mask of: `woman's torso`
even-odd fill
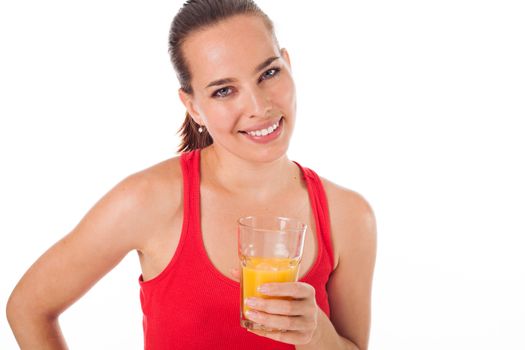
[[[146,347],[160,340],[162,344],[154,348],[170,348],[168,339],[182,339],[184,333],[187,337],[185,345],[200,341],[202,346],[229,334],[229,344],[237,345],[244,344],[255,345],[260,349],[289,349],[285,344],[277,344],[265,338],[260,338],[241,329],[238,323],[239,284],[232,279],[231,269],[239,266],[237,254],[236,220],[241,216],[271,214],[298,218],[308,225],[304,254],[300,272],[300,280],[312,284],[316,289],[317,302],[324,311],[329,314],[326,284],[333,267],[333,258],[329,236],[329,227],[326,200],[319,178],[309,170],[302,170],[299,165],[291,164],[288,185],[282,193],[259,200],[253,196],[239,196],[214,185],[212,180],[204,176],[200,180],[200,152],[195,152],[189,157],[171,159],[147,171],[154,174],[150,180],[159,185],[155,191],[161,199],[157,198],[153,204],[159,206],[159,212],[164,213],[140,252],[143,275],[141,279],[141,300],[144,313],[144,324]],[[203,327],[207,329],[206,336],[197,336]],[[320,204],[319,197],[324,197],[324,203]],[[187,170],[180,172],[181,165]]]
[[[293,176],[296,180],[296,184],[289,191],[274,199],[269,201],[273,205],[255,203],[249,198],[233,197],[231,193],[220,191],[207,184],[205,180],[201,182],[201,217],[202,235],[205,248],[211,262],[221,273],[229,278],[233,278],[230,269],[238,267],[239,263],[237,251],[236,220],[241,216],[264,214],[274,214],[297,218],[308,225],[300,272],[300,276],[304,276],[314,263],[317,253],[316,225],[306,185],[301,179],[301,172],[299,167]],[[164,198],[156,201],[166,208],[160,211],[171,215],[166,215],[158,221],[159,225],[150,235],[139,253],[143,278],[146,282],[161,273],[169,263],[178,245],[182,228],[184,211],[183,206],[183,184],[182,173],[180,169],[180,157],[175,157],[147,170],[154,173],[153,178],[160,179],[158,193]]]

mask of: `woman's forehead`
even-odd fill
[[[242,75],[252,75],[255,67],[265,60],[272,56],[279,56],[279,51],[270,31],[260,17],[242,15],[230,18],[190,35],[183,45],[184,56],[192,75],[192,85],[198,89],[204,89],[209,82],[227,77],[236,77]]]

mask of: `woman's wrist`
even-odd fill
[[[357,346],[350,341],[340,336],[337,332],[327,315],[317,306],[318,313],[317,322],[317,326],[309,343],[300,345],[296,345],[296,350],[321,350],[326,349],[335,350],[339,349],[350,350],[359,350]]]

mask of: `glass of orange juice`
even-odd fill
[[[250,329],[264,329],[264,327],[246,318],[244,313],[250,308],[243,302],[250,297],[268,298],[258,292],[257,288],[262,284],[275,282],[294,282],[298,280],[299,266],[302,256],[307,225],[295,219],[275,216],[249,216],[238,219],[238,251],[241,267],[241,283],[240,310],[241,326]]]

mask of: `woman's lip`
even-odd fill
[[[272,133],[265,135],[258,136],[254,136],[248,133],[243,132],[242,134],[246,137],[253,142],[260,144],[264,144],[272,142],[280,137],[282,130],[284,126],[284,118],[280,118],[278,126]]]
[[[281,115],[278,119],[271,122],[268,122],[249,129],[238,131],[241,133],[246,133],[259,130],[266,129],[277,123],[280,123],[282,118],[283,118],[283,115]]]

